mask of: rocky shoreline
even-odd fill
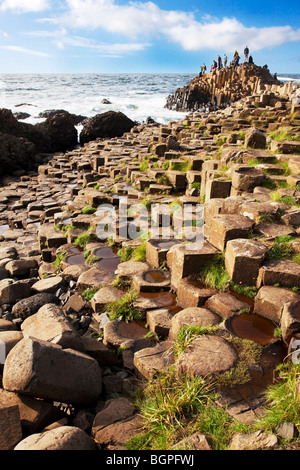
[[[264,412],[266,387],[272,382],[274,371],[287,355],[289,362],[300,338],[300,266],[299,262],[300,192],[300,106],[293,85],[262,84],[258,74],[255,89],[221,109],[211,112],[190,112],[184,120],[166,125],[125,123],[128,127],[115,136],[85,132],[81,145],[74,145],[73,122],[63,114],[54,115],[56,132],[48,132],[44,147],[32,142],[32,128],[18,127],[18,135],[9,134],[10,124],[17,128],[8,110],[1,110],[1,138],[5,134],[16,140],[8,146],[25,162],[30,158],[34,165],[21,164],[13,177],[4,170],[0,198],[0,416],[1,450],[124,450],[131,439],[143,433],[146,424],[135,402],[136,391],[172,366],[180,376],[220,377],[237,370],[242,361],[241,345],[234,338],[244,338],[260,346],[260,360],[248,363],[246,382],[222,385],[215,404],[226,411],[234,421],[251,426]],[[297,426],[283,422],[280,430],[233,433],[227,449],[277,449],[297,446]],[[212,436],[198,431],[171,445],[177,449],[214,450]],[[180,355],[175,347],[182,331],[188,327],[208,328],[206,334],[195,334]],[[117,216],[114,229],[106,239],[99,238],[99,225],[110,226],[103,205],[110,207]],[[163,238],[167,225],[161,214],[152,208],[156,204],[170,209],[171,238]],[[129,210],[125,221],[121,217],[124,198],[129,206],[147,211],[144,218]],[[204,243],[190,247],[191,236],[204,232]],[[33,134],[43,141],[43,132],[51,127],[49,121]],[[203,209],[203,224],[194,216],[199,203]],[[152,219],[155,236],[143,229]],[[103,115],[93,128],[103,133]],[[176,219],[185,207],[191,208],[176,225]],[[184,226],[183,237],[178,237],[177,226]],[[62,131],[61,122],[67,121],[69,132]],[[68,137],[63,143],[58,136]]]

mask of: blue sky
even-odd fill
[[[226,52],[231,60],[235,48],[241,56],[246,43],[257,65],[268,64],[272,73],[300,73],[300,1],[290,0],[284,3],[278,0],[214,1],[192,0],[188,2],[177,0],[130,1],[120,0],[0,0],[0,41],[1,73],[77,73],[158,72],[198,73],[200,65],[204,62],[209,67],[218,54],[222,55]]]

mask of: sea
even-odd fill
[[[167,97],[177,89],[187,85],[197,74],[121,74],[0,74],[0,108],[10,109],[13,113],[24,112],[31,116],[26,119],[20,121],[32,124],[41,123],[44,119],[38,115],[47,110],[58,109],[67,111],[73,114],[84,116],[89,118],[110,110],[121,112],[134,121],[141,123],[145,122],[150,117],[156,122],[164,124],[182,119],[187,114],[169,110],[165,106]],[[104,104],[103,100],[109,101],[110,104]]]
[[[187,114],[170,110],[165,107],[167,97],[177,89],[189,84],[197,73],[186,73],[175,74],[167,73],[159,73],[153,74],[149,73],[131,74],[126,73],[112,74],[0,74],[0,108],[10,109],[13,113],[24,112],[31,116],[21,121],[31,124],[36,124],[45,120],[39,114],[47,110],[62,109],[78,116],[92,117],[110,110],[119,111],[138,123],[143,123],[150,117],[157,123],[166,124],[170,121],[177,121],[184,118]],[[284,82],[290,80],[300,80],[300,74],[278,74],[278,78]],[[109,101],[109,104],[104,104],[103,100]]]

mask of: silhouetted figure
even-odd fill
[[[218,65],[218,69],[219,71],[222,67],[222,60],[219,54],[217,58]]]
[[[248,62],[249,64],[253,64],[254,62],[253,61],[253,57],[251,56],[249,56],[249,61]]]
[[[224,67],[228,66],[227,65],[228,58],[226,54],[224,54]]]
[[[248,62],[249,49],[247,45],[246,46],[244,50],[244,55],[245,57],[244,62]]]

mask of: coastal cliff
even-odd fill
[[[273,77],[267,67],[261,67],[254,64],[244,63],[237,67],[231,66],[219,70],[216,69],[209,73],[194,78],[187,86],[177,89],[174,94],[169,96],[166,104],[166,108],[178,111],[196,111],[207,106],[218,106],[218,107],[232,103],[244,97],[249,96],[274,87],[276,88],[282,85],[279,80]]]

